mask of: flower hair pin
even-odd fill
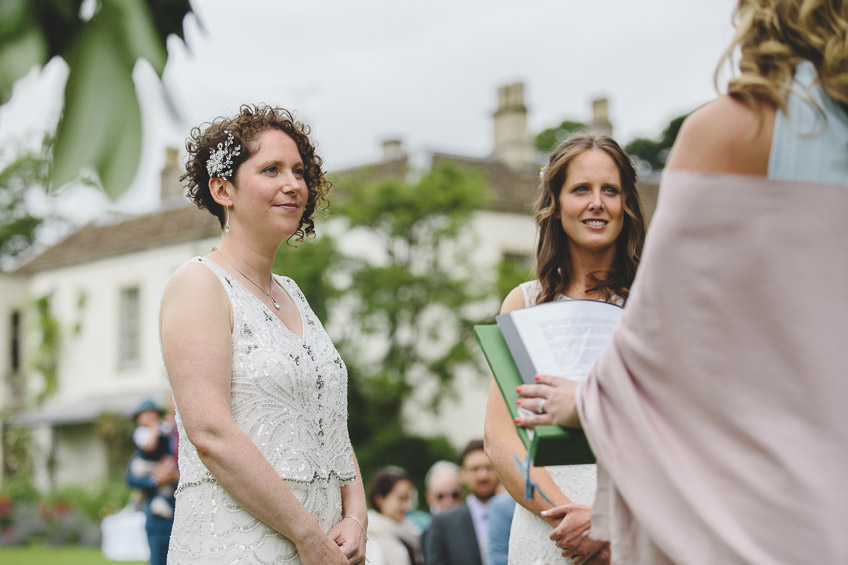
[[[233,157],[240,155],[241,145],[233,145],[235,141],[232,133],[227,132],[227,138],[225,142],[218,142],[217,149],[211,152],[206,164],[207,172],[210,178],[220,178],[231,179],[233,176],[232,166],[233,162]]]

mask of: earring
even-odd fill
[[[228,209],[229,211],[229,206],[228,204],[225,208],[225,220],[224,233],[229,233],[230,231],[229,220],[229,216]]]

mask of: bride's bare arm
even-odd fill
[[[160,327],[163,355],[178,409],[189,440],[197,449],[199,457],[223,488],[244,508],[269,526],[294,542],[304,563],[320,563],[347,564],[347,560],[338,547],[322,530],[316,521],[297,499],[254,444],[234,423],[230,409],[230,397],[232,357],[232,323],[228,298],[216,276],[202,265],[187,265],[173,275],[163,295],[160,319]]]

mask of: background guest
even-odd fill
[[[487,555],[488,529],[488,511],[487,504],[494,495],[498,486],[498,478],[490,461],[484,450],[483,440],[472,440],[464,449],[460,457],[460,476],[469,493],[464,502],[460,505],[435,515],[425,539],[425,558],[427,565],[483,565],[483,556]]]
[[[415,492],[414,486],[409,476],[402,468],[391,466],[380,471],[373,479],[368,492],[368,499],[371,509],[368,510],[368,538],[375,542],[382,551],[388,564],[393,565],[421,565],[423,561],[420,542],[420,530],[411,522],[406,519],[406,514],[410,511]]]
[[[162,410],[153,400],[145,399],[139,406],[133,418],[139,426],[134,433],[134,441],[139,448],[128,463],[126,475],[127,484],[140,490],[144,496],[145,526],[150,552],[150,565],[165,565],[167,558],[170,537],[173,525],[174,507],[174,493],[179,477],[172,441],[171,427],[162,426]]]
[[[515,512],[516,502],[507,491],[493,497],[488,504],[488,522],[487,565],[508,565],[509,542],[512,520]]]
[[[430,468],[425,476],[425,483],[426,487],[425,496],[432,516],[456,506],[461,503],[462,494],[460,480],[460,468],[454,463],[447,461],[438,461]]]

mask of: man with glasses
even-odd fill
[[[425,494],[430,513],[434,515],[459,505],[461,500],[460,468],[454,463],[447,461],[438,461],[430,468],[425,476],[425,483],[426,489]]]
[[[469,492],[464,503],[436,514],[424,540],[425,564],[430,565],[483,565],[486,552],[488,532],[488,520],[487,503],[494,495],[499,482],[493,467],[484,450],[482,440],[472,440],[465,448],[460,457],[460,476],[462,483]]]

